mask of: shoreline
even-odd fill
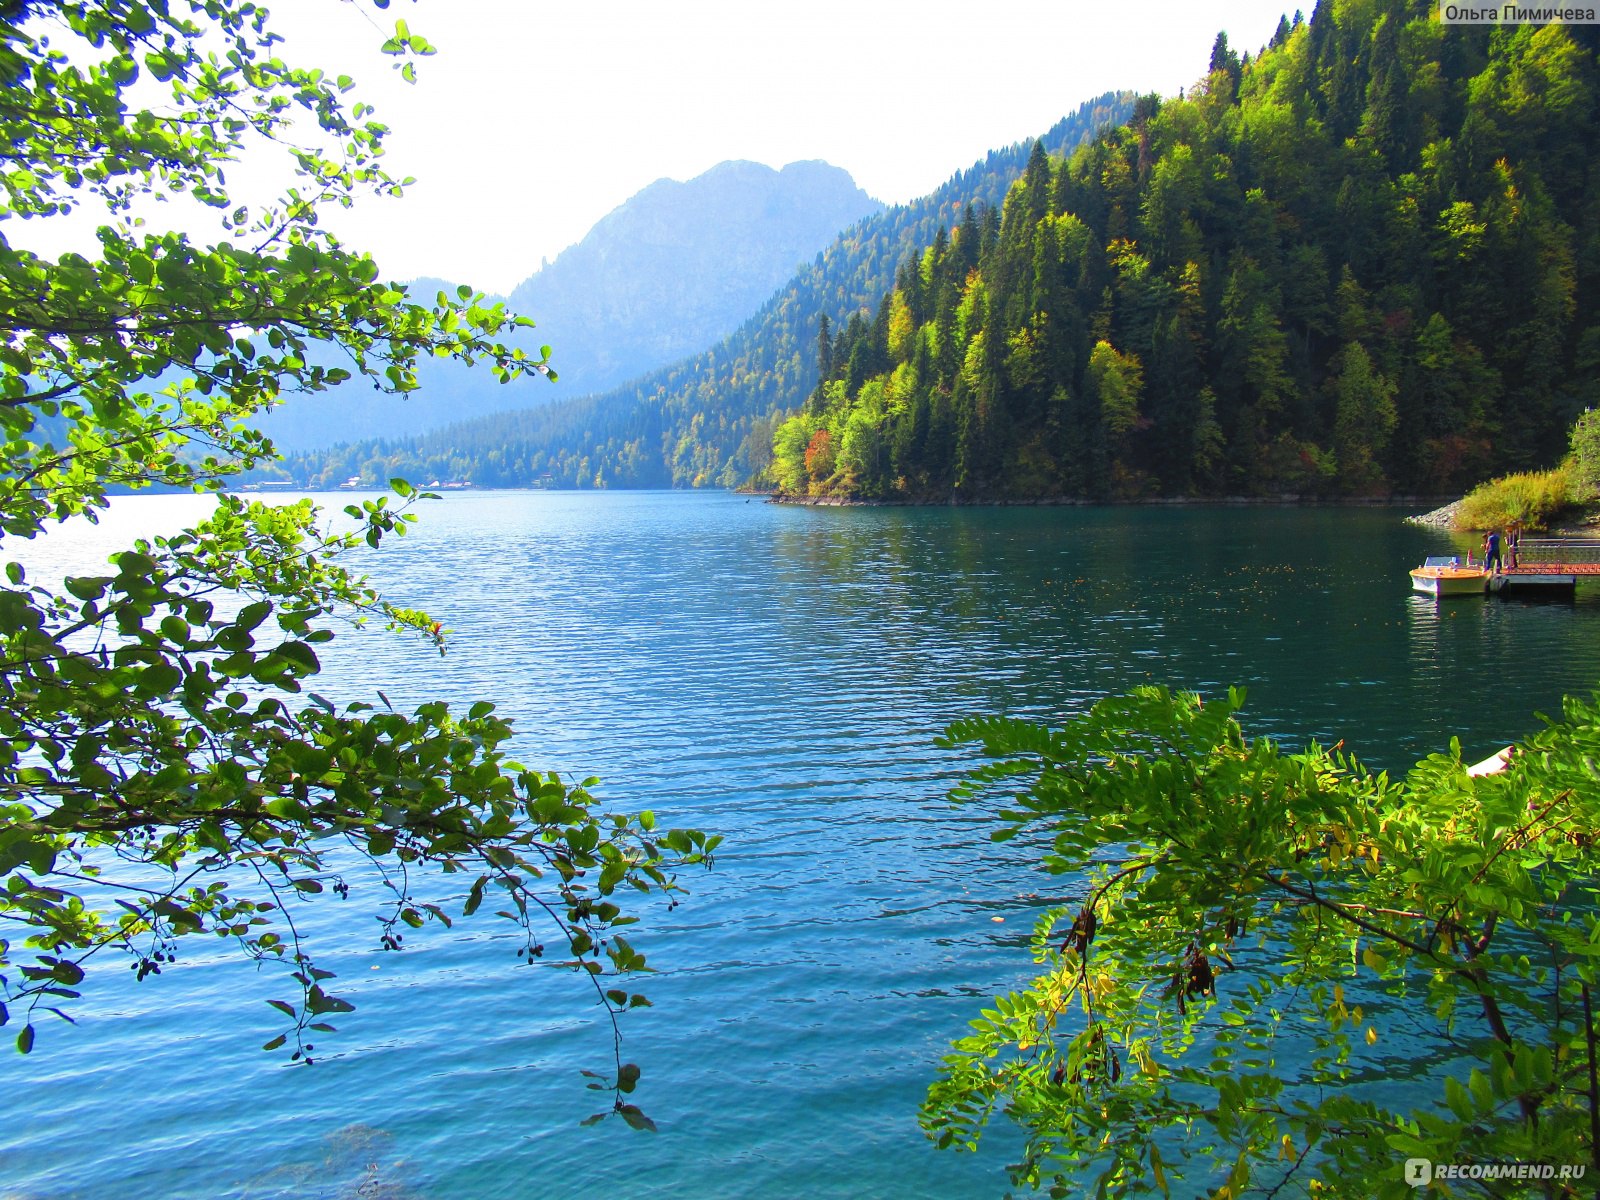
[[[1095,500],[1067,497],[1022,499],[877,499],[831,496],[791,496],[775,493],[749,492],[753,496],[764,496],[767,503],[807,507],[1183,507],[1191,506],[1230,507],[1276,506],[1285,507],[1384,507],[1426,505],[1444,505],[1420,516],[1406,518],[1420,523],[1443,512],[1453,511],[1460,500],[1439,496],[1339,497],[1293,494],[1259,497],[1165,497],[1119,500]]]

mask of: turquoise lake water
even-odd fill
[[[1405,570],[1452,545],[1448,536],[1402,524],[1399,509],[1199,508],[805,509],[717,493],[457,493],[427,505],[420,529],[367,560],[393,601],[423,605],[455,630],[448,658],[372,632],[343,636],[326,651],[319,691],[341,700],[495,699],[518,724],[520,760],[577,777],[598,774],[606,802],[725,835],[715,871],[687,878],[692,894],[675,912],[647,903],[636,941],[661,971],[644,984],[656,1006],[625,1018],[625,1055],[645,1068],[639,1098],[661,1133],[577,1125],[595,1106],[578,1070],[607,1066],[610,1040],[573,976],[517,964],[513,931],[487,913],[383,954],[359,885],[348,903],[323,897],[296,915],[357,1006],[309,1069],[257,1049],[280,1025],[264,1001],[283,989],[220,945],[194,944],[167,973],[137,985],[119,962],[91,974],[78,1025],[45,1024],[31,1057],[0,1051],[0,1199],[381,1198],[443,1200],[537,1197],[997,1197],[1005,1191],[1006,1133],[975,1156],[933,1151],[916,1128],[915,1112],[942,1050],[990,996],[1026,978],[1032,913],[1071,885],[1038,873],[1022,845],[993,846],[985,814],[944,801],[964,760],[933,745],[949,720],[992,710],[1059,718],[1108,693],[1150,680],[1214,694],[1232,683],[1248,686],[1247,729],[1295,742],[1340,740],[1372,764],[1400,769],[1458,735],[1474,760],[1535,727],[1534,714],[1600,682],[1600,592],[1561,604],[1411,596]],[[106,521],[35,546],[0,548],[38,574],[90,568],[134,534],[175,527],[193,498],[120,499]]]

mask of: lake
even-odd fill
[[[916,1110],[942,1051],[988,998],[1026,978],[1032,913],[1068,886],[1038,872],[1021,844],[992,845],[986,816],[943,799],[966,760],[933,744],[943,725],[962,715],[1001,711],[1059,719],[1106,694],[1151,680],[1214,694],[1234,683],[1248,687],[1247,732],[1345,744],[1373,765],[1400,769],[1458,736],[1473,761],[1536,727],[1534,714],[1600,682],[1600,593],[1559,604],[1411,596],[1405,570],[1453,543],[1383,507],[794,508],[724,493],[463,493],[426,504],[418,532],[362,559],[395,602],[422,605],[454,630],[447,656],[367,630],[325,647],[319,691],[339,700],[495,699],[518,724],[517,756],[530,766],[600,779],[606,803],[725,836],[714,871],[687,876],[691,894],[677,910],[647,903],[636,941],[660,972],[642,983],[656,1005],[624,1018],[625,1055],[645,1068],[638,1099],[661,1133],[577,1124],[598,1107],[578,1070],[606,1068],[610,1041],[575,977],[517,964],[511,927],[483,912],[448,935],[414,934],[401,954],[382,953],[360,892],[303,906],[312,943],[356,1006],[308,1069],[257,1049],[282,1023],[263,1001],[282,988],[219,945],[192,945],[166,974],[137,984],[118,961],[92,975],[77,1027],[46,1023],[31,1057],[1,1052],[0,1195],[10,1200],[384,1197],[447,1200],[625,1194],[638,1197],[998,1197],[1005,1189],[1006,1131],[976,1156],[933,1151],[916,1128]],[[1,552],[39,575],[91,568],[136,533],[177,524],[193,497],[119,499],[103,524]]]

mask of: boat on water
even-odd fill
[[[1473,562],[1470,555],[1464,564],[1458,556],[1433,556],[1426,558],[1423,565],[1410,571],[1413,590],[1437,597],[1464,595],[1483,595],[1488,588],[1492,573],[1482,564]]]

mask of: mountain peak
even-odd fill
[[[655,180],[597,222],[583,240],[561,252],[555,261],[511,291],[514,302],[542,289],[536,281],[552,267],[577,261],[583,271],[595,244],[618,238],[644,236],[657,243],[686,247],[706,239],[715,245],[726,236],[736,239],[747,235],[767,240],[775,256],[789,250],[781,271],[766,279],[751,309],[788,278],[787,270],[828,243],[842,228],[884,207],[857,186],[848,172],[821,160],[799,161],[778,169],[750,160],[726,160],[685,181],[665,177]]]
[[[601,219],[580,242],[510,292],[510,307],[539,321],[542,340],[555,346],[564,392],[571,394],[600,390],[700,349],[731,332],[808,260],[851,224],[882,209],[843,169],[815,160],[791,163],[780,169],[747,160],[727,160],[686,181],[658,179]]]
[[[658,179],[600,220],[585,237],[512,290],[507,306],[539,323],[533,334],[518,339],[525,348],[551,345],[558,384],[485,389],[481,374],[470,379],[453,365],[423,364],[423,387],[402,406],[346,397],[336,417],[292,400],[272,416],[268,429],[278,443],[293,450],[370,437],[400,437],[445,425],[454,420],[606,389],[692,354],[728,335],[843,230],[884,207],[857,187],[847,172],[823,162],[791,163],[780,170],[758,163],[733,159],[686,181]],[[417,301],[429,304],[440,290],[453,294],[456,285],[426,277],[408,285]]]

